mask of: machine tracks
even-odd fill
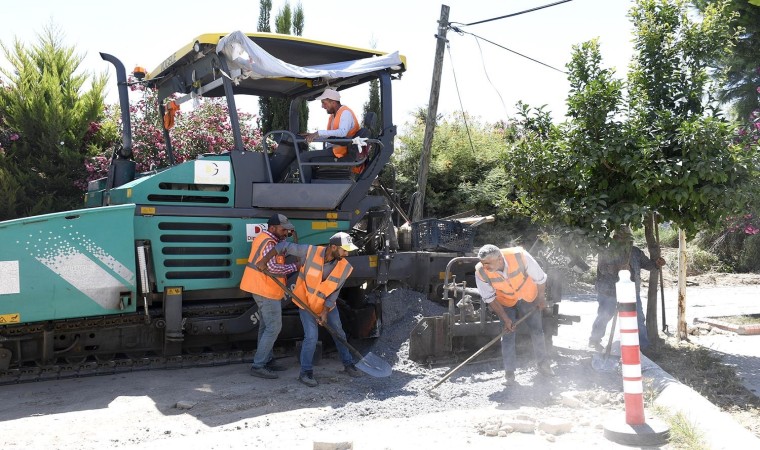
[[[0,385],[17,384],[22,383],[116,374],[149,370],[178,369],[216,366],[232,364],[249,363],[253,360],[254,351],[233,351],[207,352],[174,356],[137,356],[121,355],[112,359],[104,360],[100,358],[89,357],[80,363],[67,363],[42,366],[33,366],[10,369],[0,372]]]

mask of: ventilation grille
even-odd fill
[[[208,185],[177,183],[165,183],[159,183],[159,188],[164,192],[153,194],[149,194],[147,198],[149,202],[164,203],[179,203],[210,204],[217,205],[230,203],[229,186],[225,185]]]
[[[160,222],[158,227],[161,232],[160,240],[162,245],[162,264],[166,272],[166,278],[172,280],[223,279],[231,278],[232,272],[232,224],[226,223]]]

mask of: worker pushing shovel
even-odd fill
[[[482,300],[499,317],[505,329],[500,336],[505,372],[505,385],[515,384],[516,352],[514,328],[518,314],[525,320],[530,332],[538,372],[545,376],[555,376],[546,352],[541,314],[531,314],[535,309],[542,310],[546,308],[545,284],[547,280],[547,275],[531,255],[521,247],[500,249],[493,245],[487,244],[478,250],[479,263],[475,267],[476,284]]]
[[[341,288],[353,269],[345,258],[349,252],[357,249],[348,233],[340,232],[331,237],[327,246],[302,245],[282,240],[255,265],[258,270],[265,271],[267,262],[276,254],[294,255],[302,262],[295,288],[291,290],[279,280],[273,278],[291,297],[294,303],[298,306],[304,334],[300,357],[301,371],[298,379],[307,386],[314,387],[319,385],[313,374],[313,360],[318,334],[318,325],[323,326],[333,337],[345,368],[345,373],[354,378],[361,375],[360,370],[372,376],[379,377],[390,376],[391,367],[384,361],[371,353],[363,356],[347,342],[336,306],[336,302]],[[359,361],[354,363],[352,354],[358,356]]]
[[[428,393],[432,394],[432,390],[436,388],[450,377],[461,368],[467,364],[489,348],[499,340],[506,334],[515,332],[518,326],[537,310],[537,307],[528,312],[528,314],[522,317],[513,324],[512,325],[509,330],[505,329],[499,334],[468,358],[453,369],[448,372],[436,383],[427,389]]]

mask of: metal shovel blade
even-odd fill
[[[389,377],[392,372],[391,366],[385,361],[371,352],[369,352],[360,360],[355,364],[356,368],[369,375],[375,377]]]
[[[595,353],[592,357],[592,366],[595,370],[605,372],[611,372],[616,371],[619,364],[619,357],[616,355],[612,356],[608,353],[604,354]]]

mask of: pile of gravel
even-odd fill
[[[587,353],[560,349],[553,355],[558,378],[545,378],[537,373],[531,355],[518,355],[517,386],[505,387],[502,360],[495,360],[469,364],[461,368],[449,379],[433,390],[428,390],[454,366],[430,367],[416,363],[408,359],[410,333],[421,318],[442,315],[447,309],[442,305],[429,300],[419,292],[397,288],[383,295],[383,335],[372,342],[358,343],[357,348],[364,354],[371,352],[392,365],[393,374],[386,378],[375,378],[367,375],[349,381],[340,376],[333,381],[341,387],[329,400],[333,410],[322,419],[325,424],[347,420],[413,417],[417,415],[452,410],[467,410],[488,407],[512,408],[529,407],[548,408],[561,406],[561,393],[568,391],[611,392],[617,390],[618,376],[601,376],[592,369]]]

